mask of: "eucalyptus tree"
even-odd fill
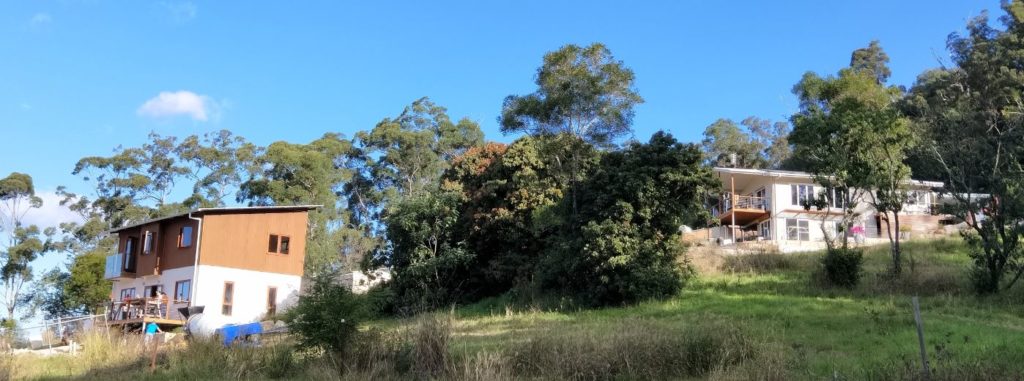
[[[3,303],[7,313],[7,320],[13,322],[15,318],[15,311],[29,301],[23,293],[24,287],[33,277],[31,262],[49,250],[53,228],[48,228],[44,233],[35,225],[24,226],[23,220],[27,213],[42,206],[42,199],[36,196],[33,181],[29,174],[15,172],[0,180],[0,227],[6,236],[5,240],[0,241],[0,279],[4,285]]]
[[[856,50],[852,53],[849,67],[857,71],[866,71],[876,78],[877,83],[882,84],[886,83],[891,74],[891,70],[888,66],[890,59],[887,54],[881,46],[878,40],[872,40],[867,47],[861,48]]]
[[[705,128],[701,144],[707,160],[710,165],[715,166],[730,167],[734,165],[741,168],[765,168],[767,165],[761,153],[766,148],[762,142],[756,139],[732,120],[728,119],[719,119]]]
[[[188,205],[207,206],[224,206],[240,185],[245,174],[258,170],[255,166],[256,157],[262,153],[262,149],[225,129],[216,132],[204,134],[202,138],[196,135],[192,135],[184,139],[175,149],[175,153],[188,169],[187,176],[194,181],[191,197],[184,202]]]
[[[758,141],[762,147],[761,154],[767,168],[772,169],[783,169],[790,161],[792,157],[792,148],[788,139],[792,129],[787,121],[777,121],[773,122],[769,120],[759,118],[751,115],[740,122],[750,133],[755,141]]]
[[[919,76],[909,95],[904,108],[924,135],[922,140],[942,177],[945,192],[952,201],[951,212],[970,226],[964,236],[971,247],[969,253],[973,261],[972,278],[978,293],[994,293],[1013,286],[1024,274],[1024,255],[1021,240],[1024,229],[1024,144],[1024,69],[1019,58],[1024,54],[1024,2],[1014,1],[1002,4],[1006,15],[1000,19],[1006,27],[1001,30],[990,25],[987,16],[983,15],[968,22],[966,35],[953,33],[946,44],[955,66],[928,71]]]
[[[586,161],[592,159],[585,156],[591,149],[586,146],[609,147],[615,145],[617,139],[630,133],[635,106],[644,101],[636,91],[634,85],[635,77],[633,71],[614,58],[608,48],[598,42],[585,47],[570,44],[544,55],[542,67],[538,68],[535,80],[538,89],[529,95],[511,95],[505,98],[499,120],[502,132],[524,132],[537,136],[563,135],[569,137],[568,141],[559,142],[566,150],[552,150],[570,182],[570,197],[573,215],[577,215],[578,184],[583,175]],[[562,158],[562,151],[567,153]]]
[[[789,140],[794,144],[796,156],[805,163],[817,182],[825,188],[825,192],[812,201],[813,206],[819,209],[837,208],[841,210],[842,248],[846,249],[849,228],[857,217],[856,209],[859,202],[866,201],[878,211],[890,217],[899,231],[899,214],[908,198],[909,167],[905,164],[908,149],[912,146],[913,138],[907,121],[895,104],[902,96],[901,90],[893,86],[885,87],[884,80],[889,76],[888,58],[877,42],[873,41],[867,48],[859,49],[852,54],[851,67],[842,69],[837,76],[823,77],[808,72],[794,88],[801,101],[801,110],[792,117],[794,128]],[[889,227],[893,273],[899,275],[903,269],[898,235],[894,237]],[[827,214],[822,215],[822,229],[830,249],[835,246],[824,224]]]
[[[374,186],[379,190],[386,193],[389,199],[399,195],[413,195],[436,189],[442,174],[452,159],[471,147],[483,145],[483,134],[477,123],[465,118],[453,123],[444,107],[435,104],[427,97],[415,101],[394,118],[385,118],[371,130],[357,133],[356,138],[368,160],[364,159],[372,172]]]

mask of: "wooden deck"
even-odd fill
[[[172,301],[166,298],[162,299],[152,298],[134,298],[120,301],[111,301],[108,305],[105,313],[107,317],[105,326],[119,326],[142,325],[152,322],[162,326],[182,326],[186,323],[182,315],[174,308],[182,302],[175,300],[172,306]]]
[[[143,325],[141,324],[152,322],[164,326],[181,326],[185,324],[184,320],[169,319],[154,317],[144,317],[140,318],[117,320],[110,320],[106,322],[106,326],[130,325],[135,324]]]
[[[729,210],[719,215],[719,220],[725,225],[730,225],[733,220],[733,212],[735,212],[735,222],[737,227],[741,227],[745,226],[768,219],[770,214],[768,211],[761,209],[750,209],[738,208],[734,210]]]

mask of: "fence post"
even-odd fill
[[[922,374],[924,381],[929,381],[930,377],[929,365],[926,350],[923,328],[923,321],[920,312],[918,296],[913,296],[912,299],[913,310],[916,326],[918,338],[920,353],[922,364]]]

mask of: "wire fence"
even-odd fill
[[[106,318],[106,314],[60,317],[50,320],[45,320],[35,326],[17,327],[13,330],[0,329],[0,349],[5,351],[12,350],[29,349],[33,350],[59,347],[67,345],[74,341],[75,336],[92,328],[104,325]]]

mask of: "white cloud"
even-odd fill
[[[38,26],[51,23],[52,22],[52,18],[48,13],[40,12],[35,14],[30,18],[29,23],[33,26]]]
[[[25,215],[22,221],[26,225],[36,225],[43,229],[50,227],[58,227],[60,223],[67,222],[83,222],[82,218],[76,213],[72,211],[65,206],[60,205],[62,197],[51,191],[36,193],[44,201],[41,208],[29,210]]]
[[[212,116],[216,117],[219,110],[217,103],[207,96],[194,93],[194,92],[182,90],[174,92],[161,92],[155,97],[148,100],[138,108],[137,114],[141,116],[160,118],[185,115],[196,121],[206,121]]]
[[[159,3],[169,15],[170,20],[176,23],[185,23],[192,20],[197,16],[198,10],[197,6],[192,1],[185,1],[181,2],[165,2]]]

